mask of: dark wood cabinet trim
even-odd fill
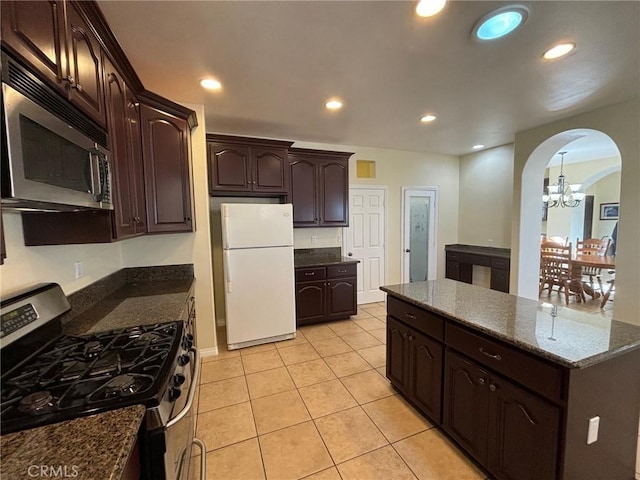
[[[235,136],[211,133],[206,133],[206,142],[215,142],[225,144],[234,144],[252,146],[258,146],[272,148],[283,148],[288,149],[294,142],[282,140],[263,139],[259,138]]]

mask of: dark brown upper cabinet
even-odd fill
[[[122,239],[145,233],[146,229],[146,218],[144,204],[144,190],[138,186],[137,182],[141,180],[142,164],[142,157],[140,147],[140,130],[135,98],[129,91],[122,76],[110,60],[106,56],[103,60],[105,77],[104,81],[109,135],[109,147],[111,155],[113,176],[114,220],[114,238]]]
[[[66,96],[69,101],[79,108],[101,127],[106,126],[102,77],[101,48],[98,38],[86,17],[79,9],[79,5],[73,2],[51,1],[2,1],[1,5],[2,11],[2,42],[4,46],[30,64],[37,75]]]
[[[142,144],[145,179],[145,189],[148,233],[184,232],[193,231],[190,178],[189,169],[189,128],[186,120],[141,103]]]
[[[349,175],[348,160],[353,153],[291,148],[289,152],[289,169],[291,181],[290,200],[293,205],[294,215],[294,227],[341,227],[348,226],[348,195]]]
[[[255,195],[259,196],[280,195],[287,195],[289,191],[288,160],[288,149],[293,142],[260,139],[222,135],[207,134],[209,183],[211,195]]]

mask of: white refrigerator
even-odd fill
[[[227,341],[229,349],[236,349],[269,342],[294,338],[296,330],[293,249],[293,213],[291,204],[240,204],[222,203],[221,208],[222,237],[225,291]]]

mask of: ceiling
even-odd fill
[[[469,34],[477,19],[505,2],[450,1],[437,17],[419,18],[412,13],[416,2],[392,1],[99,1],[99,6],[146,88],[178,102],[205,104],[207,131],[314,142],[378,147],[456,155],[470,153],[474,144],[484,144],[487,148],[513,142],[514,133],[635,97],[640,93],[640,2],[548,1],[523,2],[531,8],[527,24],[511,35],[487,44],[474,41]],[[561,60],[543,61],[540,54],[560,40],[574,41],[578,48]],[[224,84],[219,92],[204,91],[197,82],[207,76],[214,76]],[[336,96],[344,100],[343,110],[331,113],[323,108],[325,99]],[[439,116],[432,124],[421,124],[418,119],[428,112]]]

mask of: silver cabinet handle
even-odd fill
[[[200,354],[196,348],[191,348],[190,351],[194,353],[195,359],[195,364],[194,373],[190,387],[190,389],[185,407],[172,419],[169,421],[165,427],[165,430],[167,430],[176,424],[186,416],[191,409],[197,388],[198,384],[198,379],[200,375]]]
[[[415,320],[417,318],[415,314],[412,314],[408,312],[404,312],[405,316],[413,320]]]
[[[489,387],[490,391],[495,392],[497,389],[496,385],[492,384]]]
[[[315,272],[305,272],[305,276],[315,276]]]
[[[485,350],[481,347],[479,348],[479,352],[488,357],[499,361],[502,359],[501,355],[497,354],[493,354]]]
[[[478,381],[480,385],[484,385],[486,381],[486,379],[482,377],[481,376],[478,380]]]

